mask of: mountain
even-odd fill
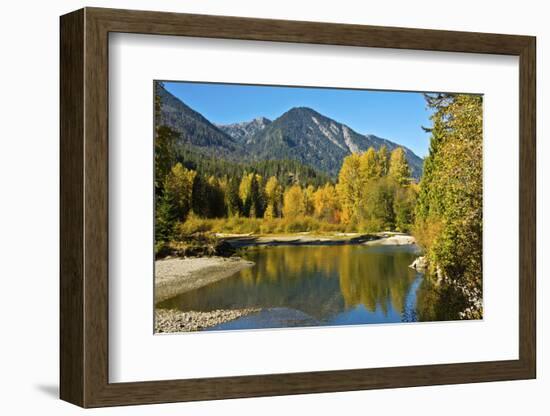
[[[248,140],[257,133],[262,130],[269,125],[272,121],[264,117],[259,117],[247,122],[236,123],[225,125],[216,124],[216,128],[217,127],[237,141],[241,143],[247,143]]]
[[[273,121],[263,117],[259,117],[250,121],[225,125],[214,125],[199,113],[192,109],[159,85],[157,91],[161,104],[161,122],[172,128],[180,134],[179,144],[187,146],[194,151],[216,158],[222,157],[231,161],[252,162],[267,160],[295,160],[322,172],[327,173],[335,179],[345,157],[352,153],[364,152],[371,146],[378,150],[384,144],[390,151],[401,146],[405,151],[413,176],[417,179],[421,177],[423,160],[407,148],[391,141],[372,135],[362,135],[345,125],[329,118],[308,107],[294,107]]]
[[[161,110],[160,113],[160,123],[170,127],[180,135],[178,142],[181,145],[189,145],[199,151],[210,155],[223,156],[233,160],[243,155],[243,148],[235,139],[218,128],[199,113],[189,107],[159,84],[157,84],[156,93],[160,99]]]
[[[294,159],[327,173],[334,177],[338,174],[343,159],[351,153],[364,152],[370,147],[378,149],[384,144],[390,151],[400,146],[394,142],[372,135],[361,135],[349,127],[333,120],[308,107],[297,107],[288,111],[272,122],[265,123],[252,134],[239,136],[239,140],[246,145],[247,152],[255,159],[260,160],[272,158],[279,159]],[[421,175],[423,160],[414,154],[411,150],[401,146],[404,149],[414,177],[418,179]],[[254,122],[238,124],[249,126]],[[227,132],[226,126],[219,127]]]

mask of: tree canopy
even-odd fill
[[[434,111],[432,118],[430,151],[425,161],[416,209],[415,232],[417,239],[426,251],[432,272],[442,279],[442,301],[447,302],[451,299],[462,317],[473,318],[482,316],[481,296],[482,284],[482,135],[482,96],[459,94],[434,94],[425,96],[427,103]]]

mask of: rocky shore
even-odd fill
[[[417,258],[416,258],[412,264],[409,267],[419,272],[425,272],[427,268],[427,260],[425,256],[421,256]]]
[[[206,312],[190,311],[186,312],[170,309],[172,310],[157,309],[155,312],[155,333],[191,332],[198,331],[240,318],[247,315],[260,312],[261,308],[245,308],[247,309],[225,310],[217,310]]]

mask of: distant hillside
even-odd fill
[[[400,146],[404,149],[413,175],[417,179],[421,177],[423,160],[409,149],[394,142],[372,135],[362,135],[345,125],[329,118],[310,108],[302,107],[293,108],[273,121],[263,117],[259,117],[251,121],[224,125],[214,125],[199,113],[190,108],[159,85],[158,91],[161,101],[161,120],[180,134],[180,144],[190,146],[194,151],[215,157],[222,157],[232,161],[251,162],[266,160],[294,160],[328,174],[332,177],[336,177],[344,158],[352,153],[364,152],[371,146],[378,150],[384,144],[390,151]]]
[[[170,127],[180,134],[179,144],[184,145],[188,145],[204,153],[214,156],[223,156],[232,159],[236,159],[240,156],[242,156],[243,148],[236,140],[218,128],[199,113],[189,107],[161,86],[157,84],[156,93],[160,98],[161,104],[161,113],[160,115],[161,123]]]

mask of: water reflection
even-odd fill
[[[394,322],[409,322],[418,320],[417,308],[418,290],[423,280],[421,275],[408,267],[417,254],[416,246],[383,246],[373,247],[357,245],[338,246],[292,246],[260,247],[245,249],[240,255],[255,262],[254,267],[240,271],[234,276],[165,301],[156,306],[162,308],[175,308],[186,311],[192,310],[203,311],[252,307],[264,308],[262,313],[242,318],[219,326],[213,329],[261,328],[287,326],[336,325]]]

